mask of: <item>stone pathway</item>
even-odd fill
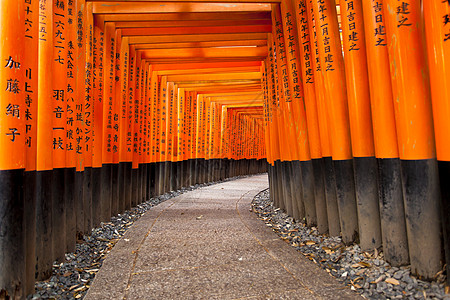
[[[189,192],[169,200],[151,209],[135,223],[115,246],[104,262],[87,294],[85,299],[356,299],[361,298],[284,242],[250,211],[252,200],[257,193],[268,187],[267,175],[260,175],[222,183]]]

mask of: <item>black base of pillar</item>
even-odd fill
[[[111,182],[112,186],[111,207],[111,216],[114,216],[121,212],[119,208],[120,204],[119,205],[120,200],[119,191],[120,182],[119,173],[119,165],[117,162],[116,164],[112,164],[112,169],[111,173],[112,177]]]
[[[316,205],[314,197],[315,196],[314,179],[314,175],[313,166],[311,161],[301,161],[302,187],[302,196],[305,209],[306,224],[311,227],[317,225],[316,209]]]
[[[131,206],[132,208],[136,207],[138,203],[138,199],[139,175],[139,169],[137,168],[132,168],[131,173],[131,177],[132,185],[131,183],[132,188],[131,193]]]
[[[378,159],[378,186],[379,196],[380,218],[382,234],[383,250],[385,258],[391,265],[397,267],[409,264],[409,254],[403,198],[400,161],[397,157],[390,159]]]
[[[441,230],[441,214],[439,182],[437,164],[436,159],[428,159],[426,160],[401,160],[403,191],[405,203],[405,212],[411,268],[411,272],[425,279],[433,279],[437,272],[441,270],[441,263],[442,259],[440,234]]]
[[[342,240],[344,244],[348,245],[359,241],[358,234],[358,222],[354,180],[353,159],[347,160],[333,160],[334,170],[335,170],[336,188],[336,194],[338,202]]]
[[[336,184],[335,175],[332,158],[330,157],[324,157],[323,160],[324,166],[325,192],[327,207],[328,224],[329,232],[329,236],[339,236],[341,231],[340,224],[340,219],[336,193]]]
[[[66,247],[65,252],[69,253],[75,251],[76,243],[76,210],[75,199],[77,193],[75,189],[75,178],[76,168],[66,168],[64,173],[65,183],[65,196],[66,224]]]
[[[92,200],[92,227],[90,228],[94,228],[99,226],[101,221],[102,205],[102,172],[101,168],[92,167],[91,172]]]
[[[375,157],[355,157],[353,160],[354,165],[355,185],[356,194],[359,230],[359,236],[360,246],[363,251],[367,251],[378,247],[382,244],[380,220],[378,197],[377,174],[377,162]]]
[[[313,171],[314,175],[315,199],[316,209],[317,223],[317,227],[320,234],[328,233],[328,218],[326,200],[324,179],[323,159],[312,159]]]
[[[126,163],[124,162],[120,162],[118,166],[118,212],[120,213],[124,212],[127,208],[126,207],[126,184],[127,184],[125,175]]]
[[[130,210],[132,206],[132,162],[126,162],[124,163],[125,173],[125,210]]]
[[[441,201],[442,221],[443,227],[444,245],[446,266],[447,278],[447,286],[450,286],[450,185],[448,184],[450,180],[450,162],[444,161],[438,161],[439,175],[440,180],[441,196]]]
[[[100,222],[109,222],[111,215],[112,190],[112,164],[104,164],[101,169],[101,213]]]
[[[36,174],[36,270],[35,276],[36,280],[41,281],[50,278],[52,271],[53,260],[52,247],[52,211],[52,189],[53,173],[52,169],[47,171],[37,171]],[[2,264],[2,266],[8,267],[10,266]]]
[[[53,212],[52,215],[52,225],[53,229],[52,232],[53,260],[59,262],[63,262],[65,258],[66,246],[66,241],[65,237],[66,233],[66,220],[65,213],[66,215],[65,190],[65,182],[64,177],[65,169],[61,168],[56,168],[58,169],[53,169],[52,200],[53,200],[52,205]]]
[[[0,171],[0,187],[2,192],[0,194],[0,289],[0,294],[6,294],[13,299],[19,299],[24,298],[25,280],[26,280],[25,271],[25,240],[24,199],[24,195],[23,191],[24,183],[24,169],[18,170],[4,170]]]
[[[35,199],[36,191],[36,171],[26,171],[24,174],[24,199],[25,243],[25,283],[24,285],[25,295],[33,294],[35,290],[35,278],[36,256],[36,197]],[[0,182],[4,182],[1,179]]]
[[[75,202],[76,224],[76,235],[77,239],[81,239],[83,237],[84,231],[85,214],[84,199],[83,200],[84,194],[84,187],[83,183],[84,179],[84,171],[77,171],[75,174]]]

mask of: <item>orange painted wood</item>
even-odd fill
[[[332,139],[332,156],[334,160],[344,160],[352,158],[350,131],[347,95],[344,64],[340,39],[335,3],[331,0],[325,0],[319,9],[319,3],[313,1],[314,16],[318,37],[318,45],[321,68],[324,79],[326,95],[327,110],[330,112],[330,135]]]
[[[348,104],[351,134],[352,152],[354,157],[370,157],[375,155],[374,147],[370,101],[369,83],[368,76],[363,13],[362,8],[362,1],[355,1],[352,6],[348,5],[346,1],[340,0],[341,6],[346,7],[347,13],[342,17],[341,24],[343,36],[344,54],[345,69],[347,88]]]
[[[67,84],[66,91],[67,95],[66,112],[66,168],[75,168],[77,159],[76,150],[76,107],[81,105],[81,101],[78,97],[78,87],[77,83],[78,73],[77,64],[76,60],[78,56],[78,47],[76,46],[77,38],[77,13],[75,2],[67,2],[66,11],[67,16],[66,18],[67,54],[65,63],[66,69]]]
[[[0,48],[0,57],[2,61],[2,67],[0,70],[0,77],[2,84],[2,88],[0,92],[0,111],[1,115],[0,122],[0,170],[25,169],[26,165],[25,124],[25,115],[26,111],[25,104],[26,91],[25,80],[26,77],[24,64],[29,62],[25,60],[25,53],[23,45],[25,41],[25,7],[23,1],[7,1],[2,3],[0,10],[0,32],[2,39],[2,44]],[[51,159],[46,157],[38,157],[38,159],[43,161],[39,163],[38,167],[46,169],[51,167]],[[51,39],[48,43],[41,43],[41,48],[52,49]],[[41,142],[48,141],[48,135],[42,133]],[[51,7],[43,5],[49,14],[42,12],[46,16],[51,13]],[[48,98],[51,94],[50,87],[46,90]],[[42,63],[51,63],[42,57]],[[41,125],[52,126],[42,122]],[[51,19],[49,25],[52,26]],[[15,23],[15,27],[10,25]]]
[[[294,121],[292,103],[292,86],[293,80],[289,80],[292,74],[289,74],[287,66],[285,46],[283,30],[279,5],[273,5],[272,17],[274,26],[272,35],[273,39],[273,50],[275,54],[273,58],[274,68],[274,73],[278,79],[276,86],[278,93],[280,118],[282,119],[279,130],[280,137],[284,146],[280,149],[282,158],[286,161],[299,160],[299,144],[297,143],[296,124]]]
[[[317,36],[312,5],[312,0],[307,0],[306,4],[307,10],[307,17],[309,26],[310,44],[311,48],[310,52],[312,56],[311,59],[314,78],[314,84],[315,90],[319,129],[320,133],[321,151],[323,157],[330,157],[332,156],[330,131],[329,130],[330,114],[326,107],[326,101],[324,83],[324,78],[321,68],[318,45],[318,36]],[[305,83],[309,77],[305,77]],[[310,72],[307,68],[305,71]]]
[[[115,36],[115,27],[113,23],[107,23],[105,26],[105,30],[103,40],[103,52],[100,39],[100,52],[103,57],[103,78],[99,79],[104,82],[102,90],[103,94],[103,124],[102,131],[103,129],[102,137],[102,164],[109,164],[113,163],[113,148],[114,132],[113,133],[114,120],[115,84],[114,86],[115,78],[115,49],[116,45]]]
[[[124,70],[123,63],[121,57],[126,55],[122,51],[122,40],[121,33],[120,29],[115,29],[115,39],[116,45],[115,49],[114,80],[114,104],[113,127],[113,144],[112,148],[113,152],[113,163],[117,165],[120,161],[120,147],[122,136],[122,130],[121,132],[122,124],[122,115],[124,102],[124,98],[122,93],[123,85],[123,81],[121,81],[122,71]]]
[[[134,46],[129,46],[129,58],[130,60],[128,74],[128,80],[127,103],[127,122],[126,151],[126,162],[133,162],[134,150],[134,102],[136,90],[137,66],[137,62],[138,58],[135,51]]]
[[[174,90],[174,86],[172,82],[167,82],[167,79],[165,79],[166,85],[166,106],[165,104],[166,109],[165,111],[166,117],[165,142],[166,146],[165,147],[165,151],[166,161],[171,161],[172,157],[172,149],[173,145],[172,141],[173,139],[173,112]]]
[[[230,48],[252,46],[258,46],[258,47],[267,45],[267,41],[263,39],[256,39],[252,40],[248,40],[212,41],[211,42],[205,41],[183,42],[161,43],[141,43],[135,44],[137,49],[167,49],[190,48],[218,48],[216,47],[225,48]]]
[[[296,29],[298,32],[298,43],[295,43],[298,49],[302,81],[304,93],[304,98],[307,120],[309,142],[311,158],[317,159],[322,157],[321,143],[319,123],[315,86],[315,79],[313,71],[313,56],[311,52],[310,25],[308,21],[307,15],[306,0],[297,0],[293,1],[295,9]],[[289,4],[289,0],[285,2]],[[284,2],[282,2],[282,9]]]
[[[174,27],[198,27],[221,26],[237,26],[260,25],[271,25],[271,19],[264,19],[260,20],[256,19],[241,19],[239,20],[196,20],[186,21],[182,20],[178,21],[173,20],[167,21],[127,21],[118,21],[114,22],[117,28],[143,28]]]
[[[301,64],[298,39],[296,34],[297,30],[296,16],[292,1],[290,0],[283,0],[280,6],[281,10],[280,15],[280,20],[282,24],[284,39],[284,48],[286,59],[287,69],[289,77],[292,100],[291,106],[293,120],[295,125],[294,130],[297,140],[299,159],[303,161],[310,160],[311,158],[309,131],[308,125],[312,126],[314,123],[307,123],[307,117],[306,113],[310,111],[311,107],[307,106],[308,102],[305,101],[304,91],[302,86],[301,73]],[[312,127],[313,132],[316,128]]]
[[[176,162],[178,158],[177,159],[178,153],[178,100],[179,90],[177,85],[174,85],[173,90],[174,94],[173,99],[173,105],[172,112],[173,110],[172,130],[173,133],[172,138],[172,157],[171,162]]]
[[[435,145],[432,113],[429,74],[426,55],[426,42],[423,34],[424,30],[423,26],[420,1],[406,1],[406,5],[400,7],[397,1],[384,0],[383,5],[385,14],[386,32],[389,56],[395,113],[397,127],[399,155],[401,159],[412,160],[435,158]]]
[[[93,11],[95,14],[116,13],[126,14],[145,13],[160,13],[189,12],[223,12],[266,11],[270,11],[270,4],[250,3],[237,3],[232,5],[225,3],[187,3],[165,2],[120,2],[112,5],[108,2],[104,1],[95,1],[93,4]]]
[[[93,153],[93,139],[94,117],[94,84],[93,51],[94,27],[92,11],[92,3],[86,3],[85,27],[86,35],[85,45],[86,53],[86,67],[84,84],[85,88],[84,107],[83,106],[84,112],[83,116],[84,120],[84,163],[85,167],[92,167]]]
[[[161,71],[154,71],[159,75],[171,75],[192,74],[200,74],[223,73],[232,73],[241,72],[245,73],[252,72],[258,72],[260,71],[258,66],[253,66],[249,67],[243,67],[221,68],[210,68],[188,69],[167,70]]]
[[[246,47],[224,48],[192,48],[158,49],[145,49],[139,50],[142,52],[143,58],[151,60],[158,59],[163,59],[174,58],[178,59],[193,58],[235,58],[258,57],[262,57],[267,55],[267,46],[261,47]]]
[[[76,171],[83,171],[85,166],[86,160],[85,156],[86,150],[85,140],[87,135],[84,133],[88,126],[85,126],[87,109],[86,104],[86,96],[88,96],[87,90],[89,86],[87,80],[87,72],[90,72],[87,66],[86,60],[87,54],[86,38],[87,34],[86,20],[86,5],[84,0],[78,0],[76,3],[76,16],[75,20],[77,31],[75,46],[77,49],[77,55],[75,67],[78,69],[78,74],[76,79],[77,89],[77,104],[75,108],[76,140],[75,148],[76,156]]]
[[[429,67],[433,109],[433,115],[436,144],[437,159],[441,161],[450,161],[450,141],[448,138],[448,132],[450,132],[450,122],[449,118],[450,112],[450,105],[448,100],[450,99],[450,88],[449,84],[450,78],[449,60],[450,54],[450,24],[446,21],[450,14],[450,4],[442,1],[423,1],[424,13]]]
[[[66,154],[67,146],[66,139],[68,94],[67,91],[67,55],[68,51],[67,16],[67,1],[63,1],[62,7],[53,1],[53,52],[52,57],[53,63],[53,67],[51,75],[52,89],[53,89],[52,98],[53,109],[52,114],[53,122],[52,126],[53,132],[53,168],[66,168]]]
[[[214,41],[227,41],[246,40],[250,40],[266,39],[268,35],[264,32],[257,32],[255,33],[234,33],[210,34],[200,34],[172,35],[142,36],[130,36],[129,38],[130,44],[144,44],[151,43],[153,44],[177,42],[198,42],[205,41],[209,42]]]
[[[377,5],[363,3],[366,49],[367,52],[369,81],[374,139],[375,153],[378,158],[399,158],[397,142],[397,133],[395,120],[394,107],[392,92],[392,85],[390,80],[385,80],[390,77],[390,73],[389,60],[387,46],[386,32],[379,30],[385,28],[384,18],[381,4]]]
[[[37,162],[37,145],[38,93],[38,71],[39,59],[38,55],[25,55],[21,63],[23,66],[21,71],[25,70],[24,79],[24,88],[23,92],[24,99],[22,112],[24,116],[25,125],[24,129],[26,158],[26,171],[35,171]],[[32,22],[24,22],[25,27],[23,44],[25,49],[32,53],[38,53],[39,47],[39,3],[35,1],[31,3],[25,3],[23,8],[25,12],[24,19]],[[2,137],[1,144],[6,146],[7,142]],[[11,128],[0,124],[0,128]],[[0,96],[3,99],[8,99],[9,97]],[[8,159],[12,161],[11,156],[7,155]],[[2,104],[3,108],[8,107],[9,103],[5,106]],[[2,32],[2,36],[6,36],[5,33]],[[20,150],[16,153],[20,156]],[[3,152],[0,157],[4,157]],[[8,49],[11,45],[4,48]],[[0,132],[0,136],[4,135]],[[2,53],[0,57],[4,56]]]
[[[94,27],[93,50],[93,118],[92,127],[93,131],[92,136],[92,167],[97,168],[101,168],[103,162],[102,158],[103,150],[103,127],[104,93],[103,94],[104,86],[103,80],[104,72],[104,56],[103,54],[105,50],[104,39],[104,32],[97,26]]]
[[[271,29],[271,25],[244,25],[242,26],[225,26],[193,27],[164,27],[142,28],[123,28],[123,36],[148,36],[171,35],[181,35],[210,34],[245,33],[268,33]]]
[[[167,126],[168,118],[167,114],[168,98],[169,97],[167,87],[167,76],[160,76],[160,100],[161,98],[160,105],[160,133],[160,161],[167,161]],[[157,76],[156,72],[153,73]]]
[[[238,73],[228,73],[210,74],[178,75],[172,75],[168,76],[168,81],[180,82],[199,81],[221,81],[228,80],[226,81],[235,80],[260,80],[261,76],[261,72],[249,72],[247,73],[242,72]]]
[[[261,19],[271,19],[270,11],[253,11],[247,12],[242,12],[189,12],[159,13],[149,13],[141,14],[143,13],[123,14],[97,14],[94,16],[100,20],[98,21],[106,22],[111,21],[115,22],[124,21],[188,21],[211,20],[217,21],[218,20],[238,20]]]
[[[143,73],[142,69],[145,68],[145,63],[143,63],[139,54],[136,54],[136,59],[134,85],[131,87],[134,88],[134,96],[132,99],[132,121],[133,135],[132,142],[133,146],[132,163],[132,168],[137,170],[140,160],[140,142],[142,138],[140,130],[139,117],[140,103],[142,95],[142,81]]]
[[[129,77],[130,57],[128,40],[126,38],[122,38],[120,45],[120,58],[119,63],[120,67],[119,72],[119,92],[117,102],[120,107],[119,116],[119,124],[120,129],[119,136],[119,162],[127,162],[127,154],[128,120],[128,106],[129,84]]]

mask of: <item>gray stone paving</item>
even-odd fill
[[[104,262],[85,298],[89,299],[362,299],[355,293],[340,283],[283,241],[250,211],[252,200],[257,193],[268,187],[267,175],[260,175],[222,183],[192,191],[169,200],[151,209],[133,225],[115,246]]]

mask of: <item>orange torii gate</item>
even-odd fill
[[[395,266],[411,264],[413,273],[431,279],[445,263],[450,274],[449,223],[449,147],[448,63],[450,36],[448,17],[450,6],[446,1],[424,1],[405,0],[401,6],[394,0],[365,1],[295,0],[160,1],[34,0],[27,1],[5,0],[0,10],[0,30],[3,41],[0,50],[0,94],[0,212],[2,216],[0,242],[0,295],[22,298],[34,292],[34,281],[49,278],[54,260],[61,262],[65,253],[73,251],[76,239],[115,215],[155,196],[184,187],[234,176],[268,171],[272,201],[287,213],[326,234],[341,235],[346,244],[357,242],[366,250],[382,245],[386,260]]]

